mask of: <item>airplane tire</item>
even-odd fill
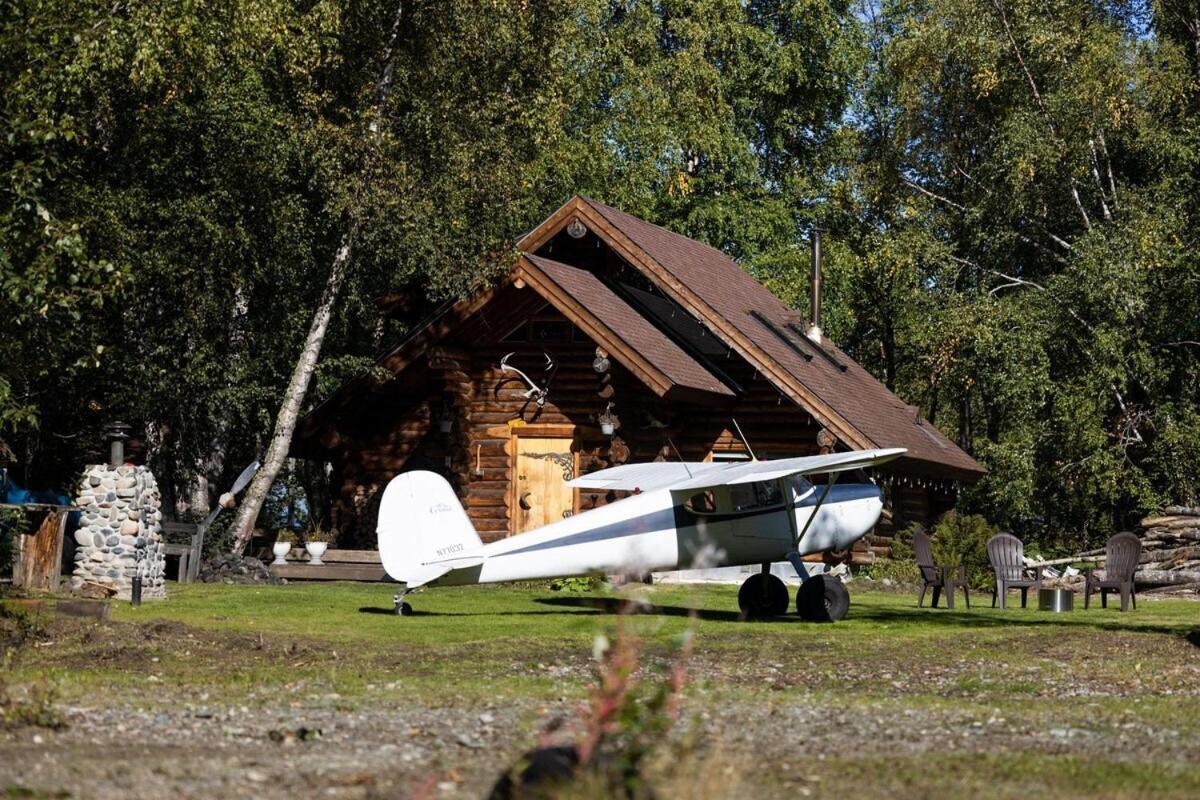
[[[827,622],[840,621],[847,616],[850,603],[849,592],[841,581],[835,577],[824,575],[817,575],[803,582],[797,592],[796,604],[799,615],[805,620],[819,622]]]
[[[776,576],[757,573],[746,579],[739,590],[738,602],[744,619],[759,619],[780,616],[786,614],[789,603],[789,593],[784,582]],[[764,578],[768,581],[764,597],[763,584]]]
[[[394,607],[394,614],[402,616],[410,616],[414,613],[411,605],[406,602],[401,602]]]

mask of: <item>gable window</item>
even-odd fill
[[[530,342],[544,345],[548,344],[573,342],[584,342],[588,341],[585,334],[578,330],[568,321],[555,318],[535,318],[522,322],[500,340],[504,343],[521,343]]]

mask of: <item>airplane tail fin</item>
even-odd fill
[[[412,471],[400,474],[390,481],[384,492],[379,509],[377,532],[379,549],[382,565],[390,577],[411,587],[423,585],[456,568],[477,565],[482,560],[478,553],[482,543],[449,483],[435,472]]]

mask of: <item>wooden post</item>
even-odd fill
[[[13,586],[32,591],[57,592],[61,574],[61,564],[64,532],[67,519],[72,509],[68,507],[45,510],[45,515],[36,529],[29,534],[20,533],[15,536],[15,549],[13,569]]]

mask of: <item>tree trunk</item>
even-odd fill
[[[234,537],[233,552],[239,555],[243,553],[252,535],[255,522],[263,504],[279,472],[287,458],[294,430],[308,386],[316,366],[336,298],[347,271],[351,253],[351,230],[342,241],[335,255],[325,287],[315,312],[300,356],[294,369],[279,412],[269,446],[260,468],[247,489],[233,524]]]
[[[306,392],[317,363],[337,296],[349,265],[356,223],[350,215],[347,229],[335,254],[323,293],[316,309],[299,359],[293,372],[278,415],[267,452],[239,507],[233,524],[234,540],[232,551],[239,556],[243,553],[253,533],[254,526],[263,504],[280,470],[287,458],[294,430]],[[393,80],[394,55],[404,14],[406,0],[399,0],[383,56],[376,91],[374,117],[368,126],[374,140],[378,141],[379,119],[386,106]]]

